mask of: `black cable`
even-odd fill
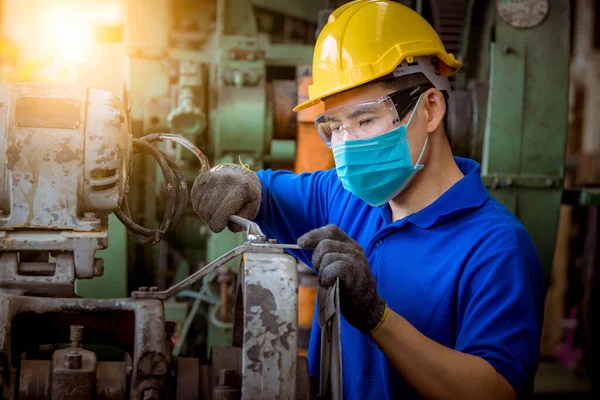
[[[177,226],[185,211],[187,204],[189,195],[186,181],[181,169],[173,159],[162,151],[160,151],[149,143],[152,142],[163,140],[160,135],[154,134],[133,140],[133,154],[149,154],[157,161],[164,177],[167,196],[165,208],[161,223],[157,229],[151,229],[145,228],[133,222],[130,213],[126,196],[124,198],[119,209],[115,210],[115,214],[128,230],[133,240],[142,245],[150,244],[154,245],[160,242],[169,231]]]

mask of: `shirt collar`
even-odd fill
[[[480,167],[479,163],[469,159],[458,157],[454,157],[458,167],[463,172],[464,177],[457,182],[433,203],[421,210],[401,220],[395,222],[394,225],[402,225],[407,222],[409,222],[423,229],[427,229],[444,222],[468,211],[481,206],[489,199],[489,194],[483,183],[480,174]],[[391,221],[391,211],[389,205],[384,205],[382,209],[384,220]]]

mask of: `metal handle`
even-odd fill
[[[249,220],[242,217],[235,215],[229,217],[230,221],[239,225],[246,228],[246,242],[255,243],[261,243],[266,242],[266,237],[260,228],[259,225]]]

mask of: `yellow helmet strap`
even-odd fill
[[[414,62],[409,63],[405,58],[399,66],[393,71],[394,78],[417,73],[423,73],[428,79],[438,90],[450,92],[450,86],[448,78],[445,76],[440,75],[436,72],[436,68],[432,61],[431,57],[426,56],[414,57]]]

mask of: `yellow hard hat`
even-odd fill
[[[415,57],[434,56],[439,60],[436,73],[446,77],[460,70],[462,63],[446,52],[442,42],[432,26],[420,15],[410,8],[396,2],[385,0],[356,0],[343,5],[333,12],[317,38],[313,54],[312,83],[308,89],[309,99],[295,107],[293,111],[300,111],[317,104],[324,98],[367,83],[391,73],[404,61],[413,62]]]

